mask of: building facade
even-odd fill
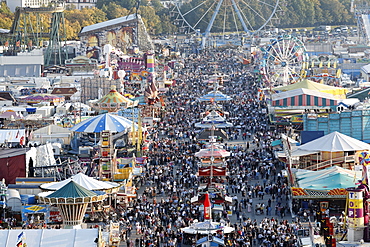
[[[96,4],[97,0],[66,0],[66,6],[68,6],[72,8],[78,9],[80,10],[84,8],[92,8],[96,6]]]

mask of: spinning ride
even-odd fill
[[[265,82],[267,86],[287,85],[291,83],[294,83],[299,80],[302,76],[304,71],[304,67],[308,58],[306,53],[306,49],[302,41],[295,37],[289,35],[279,36],[279,37],[275,39],[271,39],[270,43],[265,47],[261,48],[263,52],[262,66],[261,72],[263,76]]]

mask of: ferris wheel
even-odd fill
[[[304,71],[306,63],[308,60],[308,56],[306,52],[306,49],[302,41],[295,37],[289,35],[280,36],[275,39],[271,39],[269,44],[262,48],[263,55],[261,67],[261,72],[263,76],[265,83],[270,86],[281,85],[286,85],[295,82],[304,76]]]
[[[273,20],[277,22],[279,21],[277,14],[281,9],[278,3],[285,0],[215,0],[193,0],[186,3],[182,1],[177,1],[170,15],[175,19],[174,23],[179,27],[179,33],[202,33],[204,41],[208,37],[210,33],[222,33],[223,37],[227,33],[232,33],[239,36],[243,33],[250,34],[259,31],[268,25],[272,25]]]

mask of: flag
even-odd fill
[[[22,147],[25,143],[25,138],[23,135],[20,139],[20,145],[22,145]]]
[[[16,247],[23,247],[24,245],[23,241],[25,237],[24,234],[23,230],[18,236],[17,238]]]

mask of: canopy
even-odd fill
[[[104,114],[102,114],[88,119],[81,122],[69,129],[72,131],[78,132],[93,133],[99,133],[104,130],[109,130],[113,132],[121,132],[126,131],[132,127],[133,125],[132,121],[128,120],[128,119],[121,116],[115,115],[108,113]],[[134,124],[134,127],[137,128],[137,124]]]
[[[211,91],[211,92],[198,98],[199,101],[228,101],[232,99],[231,97],[226,95],[219,91]]]
[[[298,150],[315,151],[320,152],[318,151],[334,152],[347,151],[351,151],[370,150],[370,145],[366,143],[353,138],[343,134],[335,131],[329,134],[314,140],[303,145],[298,147]]]
[[[337,166],[333,166],[319,171],[312,171],[300,170],[296,172],[295,176],[298,184],[300,188],[306,189],[323,190],[329,190],[345,188],[351,187],[355,186],[356,178],[361,180],[361,171],[357,175],[355,171],[342,168]]]
[[[54,191],[59,189],[70,182],[72,180],[83,187],[89,190],[106,190],[111,189],[117,187],[121,186],[120,185],[116,183],[109,183],[102,181],[97,180],[82,173],[79,173],[67,179],[59,182],[46,183],[41,185],[40,188],[46,190],[50,190]]]
[[[198,157],[226,157],[230,156],[230,152],[227,151],[223,149],[218,145],[214,144],[212,144],[207,147],[209,148],[203,149],[202,149],[198,152],[195,153],[195,156]]]
[[[126,107],[133,106],[135,102],[125,97],[119,93],[114,89],[112,89],[109,93],[94,103],[95,106],[102,110],[113,111],[118,111],[116,110],[123,108],[121,107]]]
[[[79,198],[92,197],[98,195],[94,192],[89,190],[78,184],[72,180],[69,181],[69,182],[62,187],[56,191],[46,196],[46,197],[53,198]]]
[[[286,91],[303,88],[308,89],[314,90],[322,92],[331,94],[335,96],[338,98],[342,99],[346,98],[346,93],[349,91],[345,88],[342,88],[331,86],[325,84],[317,83],[313,81],[306,79],[304,79],[292,84],[285,86],[280,87],[276,87],[271,90],[276,91]]]

